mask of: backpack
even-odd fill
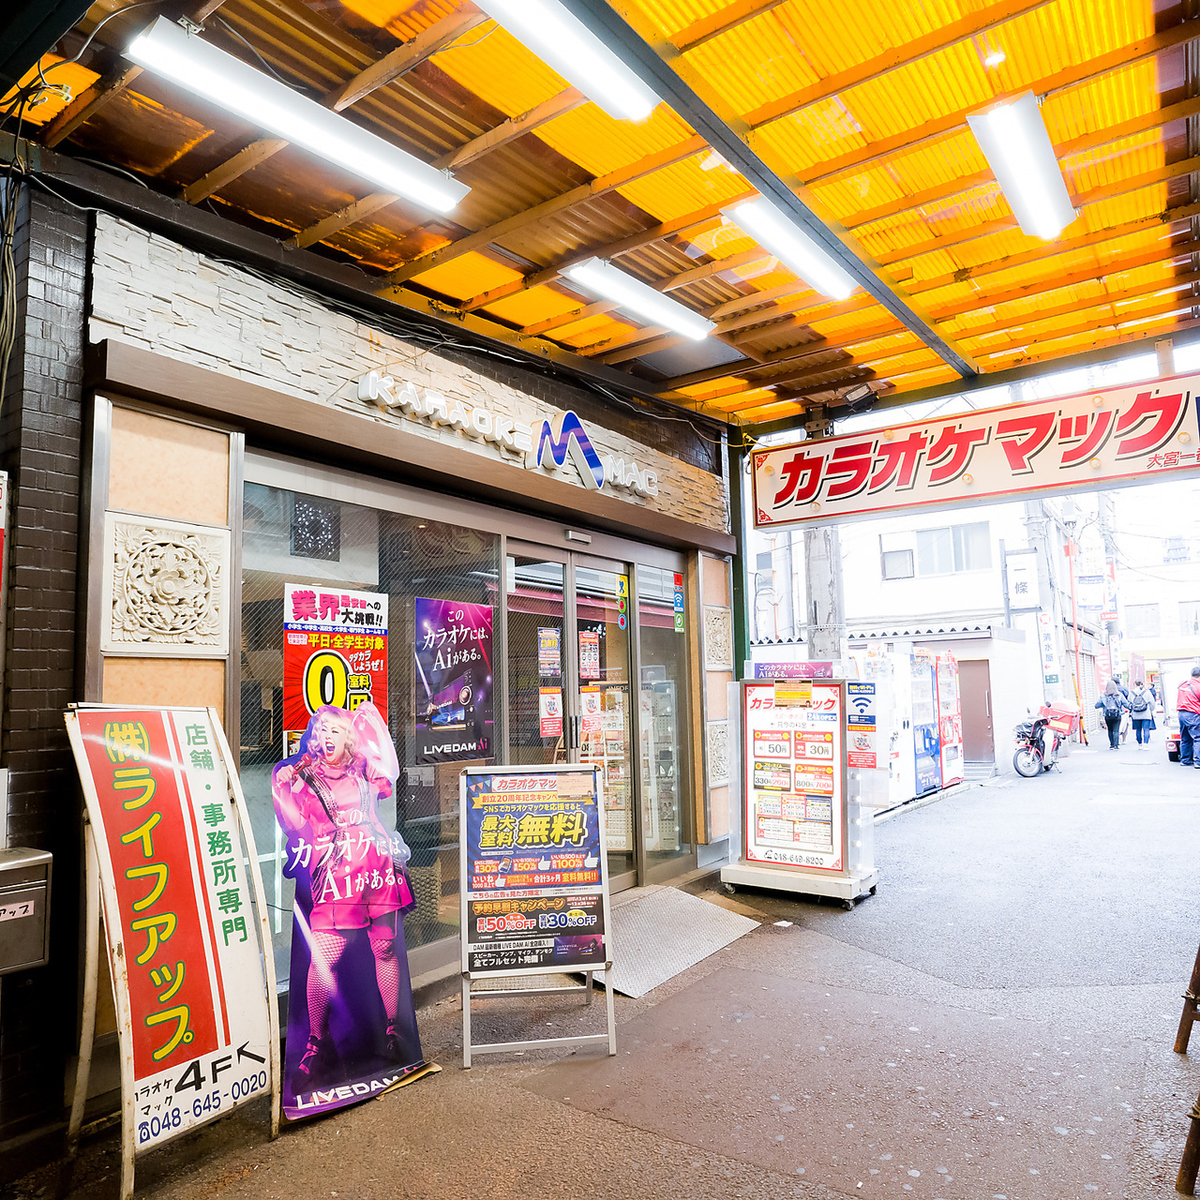
[[[1105,694],[1102,698],[1105,716],[1114,715],[1120,712],[1121,705],[1118,696]]]
[[[1149,707],[1149,700],[1144,692],[1133,693],[1130,702],[1133,713],[1141,713],[1146,711]]]

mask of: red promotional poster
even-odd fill
[[[264,976],[260,919],[255,911],[247,863],[254,860],[253,843],[234,811],[224,739],[208,709],[94,708],[68,714],[68,728],[95,836],[120,1028],[132,1060],[135,1148],[140,1151],[223,1114],[241,1102],[270,1089],[272,979]]]
[[[388,597],[384,594],[342,590],[329,586],[289,583],[284,586],[284,651],[283,702],[284,758],[293,755],[312,715],[324,704],[353,712],[361,703],[372,702],[386,721],[388,709]]]

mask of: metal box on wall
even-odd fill
[[[41,966],[48,962],[49,946],[49,926],[48,915],[51,885],[52,856],[49,852],[24,848],[0,849],[0,974]]]

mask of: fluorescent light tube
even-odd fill
[[[129,45],[125,53],[133,62],[261,128],[388,191],[437,212],[450,212],[470,190],[467,186],[201,39],[161,15]]]
[[[1016,99],[968,117],[968,122],[1024,234],[1052,241],[1076,216],[1034,93],[1029,92]]]
[[[505,28],[559,74],[615,119],[639,121],[649,116],[660,100],[641,78],[557,0],[477,0],[475,5]]]
[[[654,323],[671,329],[693,340],[702,340],[716,325],[677,301],[665,296],[650,286],[599,258],[590,258],[565,269],[564,274],[588,290],[614,301],[620,306]]]
[[[835,299],[846,299],[858,284],[838,262],[765,197],[734,206],[723,214],[757,240],[762,247],[778,258],[802,280],[819,293]]]

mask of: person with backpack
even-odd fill
[[[1143,681],[1139,680],[1134,683],[1129,698],[1130,710],[1135,737],[1139,746],[1149,746],[1150,730],[1153,724],[1154,697]]]
[[[1111,678],[1104,693],[1096,703],[1095,707],[1102,710],[1108,733],[1111,749],[1120,749],[1120,730],[1122,714],[1130,708],[1129,703],[1122,694],[1119,685]],[[1200,710],[1196,714],[1200,722]],[[1200,667],[1197,672],[1200,676]]]
[[[1200,741],[1200,665],[1192,666],[1190,679],[1181,684],[1178,690],[1176,705],[1179,727],[1179,761],[1182,766],[1193,766],[1200,770],[1200,747],[1195,744]]]

